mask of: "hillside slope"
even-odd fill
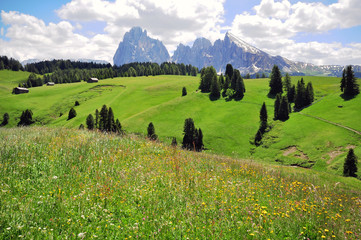
[[[246,92],[244,99],[240,101],[227,101],[223,98],[217,101],[210,101],[208,95],[198,92],[199,77],[177,76],[149,76],[151,77],[119,78],[103,80],[96,84],[80,83],[57,85],[53,87],[44,86],[30,89],[30,94],[12,95],[10,91],[4,91],[0,98],[0,117],[6,112],[10,114],[10,122],[9,127],[16,126],[22,111],[28,108],[33,111],[35,119],[40,123],[55,127],[64,126],[70,128],[78,128],[80,124],[84,124],[87,116],[95,113],[95,109],[100,109],[103,104],[112,107],[115,117],[118,118],[127,132],[145,135],[149,122],[153,122],[156,132],[162,141],[170,142],[172,137],[176,137],[181,144],[184,120],[189,117],[194,119],[196,127],[202,129],[204,136],[204,142],[208,152],[264,161],[306,167],[311,167],[324,171],[330,171],[337,174],[342,174],[342,168],[347,149],[351,147],[355,148],[356,155],[361,156],[361,140],[360,136],[343,128],[297,113],[292,113],[290,120],[284,122],[272,121],[273,113],[273,99],[267,98],[268,88],[268,79],[255,79],[245,80]],[[305,77],[305,82],[312,81],[316,95],[316,103],[301,112],[318,117],[361,131],[361,126],[357,119],[361,119],[361,114],[358,107],[361,103],[361,95],[346,102],[339,95],[339,79],[324,77]],[[273,128],[265,137],[263,145],[256,148],[249,142],[253,140],[259,125],[259,111],[264,100],[268,108],[269,121]],[[67,121],[68,112],[74,105],[75,101],[79,101],[81,105],[75,107],[77,117]],[[181,98],[181,90],[184,85],[187,89],[188,95]],[[1,78],[6,72],[0,71],[0,85],[3,86],[4,78]],[[300,78],[294,77],[292,82],[296,82]]]
[[[0,239],[13,239],[17,238],[36,239],[95,238],[128,239],[132,238],[184,239],[237,239],[360,239],[361,217],[360,181],[302,169],[272,166],[262,166],[254,162],[185,151],[154,142],[150,142],[138,137],[122,137],[93,132],[58,128],[31,127],[27,128],[0,129],[0,233]]]

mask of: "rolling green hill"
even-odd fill
[[[228,102],[223,99],[216,101],[210,101],[208,95],[198,92],[199,77],[177,76],[165,76],[126,78],[118,78],[103,80],[96,84],[90,84],[86,82],[31,88],[29,94],[12,95],[11,90],[19,81],[27,79],[28,73],[20,72],[0,71],[0,114],[9,113],[10,117],[9,127],[15,126],[22,111],[28,108],[32,110],[35,118],[39,123],[52,127],[64,126],[70,128],[76,128],[81,124],[85,124],[85,120],[88,114],[93,113],[104,104],[112,107],[116,118],[118,118],[127,132],[145,135],[148,123],[153,122],[156,132],[162,141],[170,143],[172,137],[176,137],[179,144],[182,140],[182,135],[184,120],[190,117],[194,119],[196,127],[202,129],[204,137],[204,143],[208,152],[261,161],[306,167],[312,167],[317,170],[341,174],[344,159],[348,148],[353,147],[357,156],[361,156],[361,135],[341,127],[345,126],[361,132],[360,114],[361,96],[345,102],[340,96],[339,85],[340,79],[328,77],[305,77],[305,82],[312,81],[315,90],[316,100],[315,104],[298,113],[292,113],[289,120],[285,122],[272,122],[273,112],[273,99],[267,98],[268,88],[268,79],[255,79],[245,80],[246,91],[244,99],[240,101],[232,101]],[[264,100],[268,108],[269,121],[273,127],[271,131],[266,134],[263,145],[257,148],[250,143],[259,127],[259,111]],[[80,102],[80,106],[74,107],[78,114],[76,118],[66,121],[68,112],[76,100]],[[181,91],[183,86],[187,87],[188,95],[181,98]],[[293,77],[295,83],[301,77]],[[342,126],[331,124],[336,123]]]

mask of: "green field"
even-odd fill
[[[345,178],[326,173],[316,173],[312,170],[280,166],[207,154],[180,150],[161,143],[148,141],[144,138],[132,135],[122,136],[98,133],[94,131],[39,127],[0,129],[0,239],[185,239],[361,239],[361,216],[360,181],[354,178]]]
[[[90,84],[86,82],[31,88],[29,94],[12,95],[11,90],[19,82],[26,79],[29,73],[8,71],[2,70],[0,74],[0,114],[9,113],[10,117],[9,127],[16,126],[22,111],[28,108],[32,110],[38,123],[53,127],[77,128],[81,124],[85,124],[85,120],[88,114],[94,114],[95,109],[100,109],[103,104],[112,107],[115,117],[119,119],[126,132],[145,135],[149,122],[153,122],[156,132],[162,141],[170,143],[172,137],[176,137],[179,144],[182,140],[182,135],[184,120],[190,117],[194,119],[196,127],[202,129],[204,137],[204,142],[207,152],[240,158],[280,164],[293,165],[305,167],[312,167],[316,170],[332,172],[339,175],[342,173],[343,162],[348,148],[353,147],[357,156],[361,156],[361,136],[344,128],[313,118],[317,117],[361,131],[360,115],[361,95],[346,102],[340,96],[339,85],[340,79],[329,77],[304,77],[306,83],[312,81],[315,91],[316,103],[300,113],[292,113],[289,120],[285,122],[272,121],[274,100],[267,97],[268,89],[268,79],[255,79],[245,80],[246,91],[245,96],[241,101],[226,101],[222,98],[217,101],[210,101],[208,95],[198,92],[199,77],[179,76],[165,76],[126,78],[118,78],[102,80],[97,84]],[[265,136],[263,145],[257,148],[249,142],[253,139],[259,125],[259,112],[262,102],[266,102],[270,124],[274,127]],[[76,118],[67,121],[68,112],[76,100],[80,102],[80,106],[75,107],[78,114]],[[188,95],[181,98],[181,91],[183,86],[187,87]],[[294,83],[301,77],[292,77]]]

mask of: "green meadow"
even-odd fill
[[[361,113],[359,109],[361,102],[361,95],[347,101],[341,98],[339,89],[340,79],[331,77],[304,77],[305,82],[312,81],[316,99],[313,105],[299,112],[292,113],[289,120],[285,122],[273,121],[273,99],[267,97],[269,79],[253,79],[245,80],[246,91],[245,96],[241,101],[227,101],[223,98],[212,102],[207,95],[198,91],[199,77],[165,75],[144,77],[107,79],[91,84],[86,82],[31,88],[29,94],[12,95],[10,90],[20,82],[26,80],[29,73],[23,72],[14,72],[3,70],[0,74],[0,111],[1,117],[6,111],[10,116],[10,123],[8,127],[15,127],[23,110],[31,109],[38,124],[53,127],[78,128],[80,124],[85,124],[85,120],[88,114],[94,114],[96,109],[100,109],[103,104],[112,107],[115,117],[119,119],[126,132],[145,136],[149,122],[153,122],[156,132],[162,142],[170,143],[173,136],[181,144],[184,119],[193,118],[197,128],[202,128],[206,152],[234,157],[278,164],[312,168],[319,171],[327,171],[341,176],[344,159],[349,148],[354,148],[357,156],[361,156],[361,136],[353,132],[317,118],[340,124],[361,132]],[[265,135],[262,146],[256,147],[250,143],[253,139],[259,125],[259,113],[262,102],[266,102],[271,130]],[[76,109],[77,117],[67,121],[68,112],[72,106]],[[187,89],[188,95],[181,98],[181,90],[184,85]],[[295,84],[301,77],[293,77],[292,80]],[[80,106],[74,106],[75,101],[80,101]]]
[[[142,137],[132,135],[122,136],[60,127],[54,128],[33,126],[20,128],[6,128],[0,130],[0,239],[190,239],[361,239],[361,216],[360,181],[354,178],[345,178],[323,172],[317,174],[312,170],[274,165],[208,154],[185,151],[160,142],[151,142]]]

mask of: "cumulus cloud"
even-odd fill
[[[262,0],[261,3],[253,8],[254,13],[245,12],[236,16],[232,24],[231,31],[243,38],[247,41],[273,55],[280,55],[290,59],[321,64],[337,64],[354,63],[361,64],[360,53],[360,47],[352,44],[345,46],[340,43],[323,43],[317,42],[299,43],[294,40],[298,34],[324,34],[331,30],[336,29],[348,28],[360,25],[361,21],[361,15],[357,13],[361,12],[361,6],[357,4],[357,0],[340,0],[336,3],[328,5],[318,2],[309,3],[301,2],[292,5],[288,0],[277,1],[271,0]]]

